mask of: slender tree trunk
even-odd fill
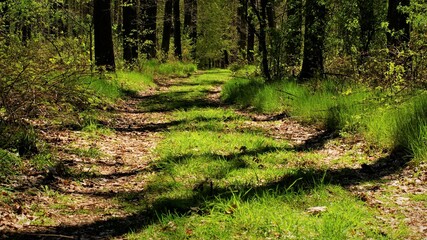
[[[358,0],[359,15],[360,31],[360,42],[359,51],[360,55],[359,64],[363,64],[366,60],[365,59],[369,56],[370,46],[372,41],[375,34],[376,25],[376,21],[374,11],[374,5],[372,0]]]
[[[239,1],[238,14],[238,20],[237,29],[239,38],[238,40],[238,44],[240,55],[244,57],[245,59],[245,55],[248,56],[244,53],[247,51],[248,28],[247,18],[248,18],[247,0],[241,0]]]
[[[286,4],[287,4],[287,9],[286,13],[287,17],[286,25],[287,31],[287,35],[285,40],[286,64],[290,66],[296,66],[300,64],[300,59],[302,43],[302,20],[303,5],[302,0],[288,0]]]
[[[182,58],[182,49],[181,30],[180,10],[180,0],[173,0],[173,9],[174,29],[174,39],[175,51],[175,55],[181,62]]]
[[[184,0],[184,34],[186,34],[191,40],[192,51],[191,49],[192,58],[194,59],[196,58],[196,54],[197,32],[197,0]]]
[[[106,70],[111,71],[115,71],[115,64],[113,44],[112,36],[111,5],[111,0],[94,0],[94,10],[93,19],[94,23],[95,51],[95,63],[97,67],[105,67]]]
[[[192,19],[193,9],[192,11],[193,5],[193,0],[184,0],[184,32],[185,34],[189,34],[192,23]]]
[[[325,36],[326,20],[326,6],[322,3],[316,0],[307,0],[305,8],[305,24],[304,47],[303,60],[302,69],[299,76],[301,80],[311,78],[317,76],[323,77],[324,71],[323,60],[323,52]]]
[[[255,63],[254,62],[254,55],[255,37],[255,27],[253,21],[254,20],[249,17],[248,18],[248,30],[247,49],[247,60],[249,64]]]
[[[156,58],[157,32],[157,0],[141,0],[140,6],[141,8],[141,21],[140,36],[140,40],[142,44],[142,53],[146,54],[147,59],[151,59]]]
[[[170,49],[170,42],[172,27],[172,9],[173,5],[172,4],[172,0],[166,0],[165,3],[164,15],[163,24],[162,46],[162,50],[164,55],[167,57],[168,54]]]
[[[266,4],[266,11],[268,22],[268,26],[270,29],[274,29],[276,28],[275,13],[274,4],[274,0],[268,0]]]
[[[269,3],[269,0],[260,0],[260,9],[257,8],[257,5],[256,0],[250,0],[251,5],[252,9],[257,17],[259,24],[259,32],[258,36],[259,44],[259,53],[260,51],[262,57],[261,66],[262,72],[267,81],[272,81],[269,66],[268,58],[267,37],[267,26],[268,28],[267,20],[268,22],[267,15],[267,7]]]
[[[124,60],[128,63],[133,63],[138,56],[137,37],[137,19],[136,2],[133,0],[127,0],[124,2],[123,11],[123,56]]]
[[[391,32],[387,34],[387,38],[388,46],[391,51],[403,44],[409,42],[410,38],[410,27],[408,21],[407,23],[408,15],[404,13],[397,8],[400,6],[409,6],[411,0],[388,0],[388,13],[387,17],[389,24],[389,28]]]

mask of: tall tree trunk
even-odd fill
[[[141,21],[140,38],[142,45],[142,53],[146,54],[147,59],[151,59],[156,58],[157,33],[157,0],[141,0],[140,6],[141,8]]]
[[[241,56],[245,57],[247,49],[248,27],[247,19],[248,17],[247,0],[241,0],[239,1],[238,14],[238,19],[237,28],[239,39],[238,38],[238,43],[239,51]]]
[[[267,28],[268,26],[267,21],[268,23],[267,14],[267,7],[270,1],[271,0],[260,0],[260,9],[257,8],[256,0],[250,0],[251,5],[252,9],[257,17],[259,24],[259,32],[258,36],[259,44],[259,53],[260,51],[262,57],[261,66],[262,72],[267,81],[272,81],[269,66],[268,58],[267,37]]]
[[[178,57],[179,60],[182,60],[182,48],[181,33],[181,29],[180,10],[180,0],[173,0],[173,9],[174,29],[174,38],[175,52],[175,56]]]
[[[167,57],[168,54],[170,49],[170,42],[172,27],[172,9],[173,5],[172,4],[172,0],[166,0],[165,3],[164,15],[163,24],[162,46],[162,50],[164,55]]]
[[[370,48],[371,43],[375,34],[376,25],[376,21],[374,11],[374,5],[372,0],[358,0],[359,15],[360,31],[360,42],[359,51],[360,55],[359,64],[363,64],[366,60],[366,58],[369,54]]]
[[[254,62],[254,55],[255,37],[255,27],[253,21],[254,20],[250,17],[247,18],[248,22],[248,30],[247,49],[247,60],[249,64],[255,63]]]
[[[302,43],[302,22],[303,5],[302,0],[288,0],[287,2],[286,11],[287,19],[286,23],[287,35],[285,40],[286,64],[290,66],[296,66],[300,64],[300,58]]]
[[[98,67],[105,67],[106,70],[111,71],[115,71],[115,64],[113,44],[112,36],[111,7],[111,0],[94,0],[94,11],[93,16],[94,26],[95,48],[95,65]]]
[[[128,63],[133,63],[138,56],[137,37],[137,15],[136,2],[133,0],[127,0],[124,2],[123,11],[123,59]]]
[[[192,18],[193,18],[192,16],[193,0],[184,0],[184,32],[185,34],[189,34],[191,26]]]
[[[410,6],[410,0],[388,0],[388,13],[387,17],[389,24],[389,28],[391,32],[387,34],[387,40],[388,46],[391,51],[395,51],[393,49],[403,44],[408,42],[410,39],[410,27],[408,22],[407,24],[408,14],[404,13],[397,8],[400,6]]]
[[[192,58],[194,59],[196,58],[196,54],[197,32],[197,0],[184,0],[184,34],[188,35],[191,40],[191,44],[192,48],[191,52],[192,54]]]
[[[266,11],[268,22],[268,26],[270,29],[274,29],[276,28],[275,13],[274,4],[274,0],[268,0],[266,4]]]
[[[311,78],[317,76],[323,77],[324,71],[323,60],[323,52],[325,36],[326,20],[326,8],[325,4],[320,2],[316,0],[306,0],[305,13],[305,24],[304,47],[302,69],[300,73],[300,79],[306,79]]]

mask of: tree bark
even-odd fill
[[[322,3],[320,3],[316,0],[307,0],[305,8],[305,24],[304,47],[303,60],[302,69],[299,76],[301,80],[316,77],[323,77],[324,71],[323,60],[323,52],[325,36],[326,20],[326,6]]]
[[[172,0],[166,0],[165,3],[164,15],[163,24],[162,46],[163,55],[167,56],[169,52],[170,48],[170,42],[172,26],[172,9],[173,5],[172,4]]]
[[[181,29],[180,10],[180,0],[173,0],[173,9],[174,29],[174,37],[175,57],[177,57],[181,62],[182,58],[182,48],[181,33]]]
[[[123,59],[128,63],[133,63],[138,56],[137,35],[137,19],[136,2],[133,0],[125,0],[123,8]]]
[[[115,71],[115,64],[113,44],[112,36],[111,7],[111,0],[94,0],[94,12],[93,16],[94,26],[95,48],[95,65],[100,68],[105,67],[106,70],[111,71]]]

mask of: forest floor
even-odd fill
[[[183,142],[174,146],[169,138],[186,136],[193,130],[204,130],[197,133],[202,138],[207,136],[210,141],[221,141],[222,136],[236,132],[243,134],[255,132],[272,143],[274,150],[260,150],[250,145],[250,139],[242,143],[229,140],[229,149],[218,149],[214,147],[208,151],[225,157],[232,153],[234,157],[249,157],[255,161],[255,169],[270,168],[269,163],[261,164],[257,162],[257,154],[276,152],[282,145],[276,146],[274,142],[286,142],[286,151],[293,152],[288,163],[270,165],[273,171],[290,166],[301,169],[317,169],[329,183],[343,188],[349,194],[375,213],[375,219],[392,230],[408,226],[408,233],[404,236],[411,239],[427,239],[427,166],[407,164],[408,160],[398,154],[383,153],[368,146],[360,136],[341,137],[337,134],[327,132],[314,126],[305,126],[283,114],[273,115],[256,114],[249,111],[237,110],[231,106],[224,105],[220,100],[220,86],[228,79],[229,73],[199,72],[190,78],[159,79],[156,87],[121,102],[108,114],[104,123],[107,129],[89,132],[43,127],[38,128],[61,162],[47,173],[31,170],[26,174],[0,187],[0,238],[11,239],[117,239],[132,238],[127,234],[140,232],[160,221],[156,205],[163,202],[154,196],[152,182],[164,179],[157,176],[165,172],[169,162],[161,163],[165,158],[165,151],[179,151]],[[206,183],[211,192],[225,184],[220,177],[208,175],[210,180],[204,180],[205,176],[195,176],[195,180],[183,185],[195,186]],[[269,186],[281,179],[280,172],[272,172],[273,177],[267,177],[254,185]],[[180,153],[176,164],[187,155],[192,157],[205,150],[192,146]],[[179,205],[195,211],[192,199]],[[211,116],[215,108],[223,111],[221,117]],[[202,135],[214,127],[215,135]],[[187,228],[186,233],[189,237],[193,234],[193,230]],[[163,230],[177,227],[169,223]],[[188,141],[193,141],[192,136],[188,135]],[[389,233],[384,230],[385,239]],[[174,131],[180,131],[175,137]],[[231,135],[237,138],[241,135]],[[159,189],[158,194],[164,194]]]

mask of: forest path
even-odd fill
[[[291,168],[314,170],[309,177],[322,176],[333,184],[341,185],[372,208],[378,210],[378,217],[386,224],[394,226],[409,224],[414,232],[413,236],[427,237],[427,216],[425,203],[408,197],[425,192],[426,172],[399,166],[393,156],[385,156],[369,149],[359,137],[343,138],[312,126],[304,126],[284,114],[272,115],[263,115],[240,111],[225,105],[220,100],[220,87],[231,77],[227,71],[200,72],[189,78],[159,79],[155,88],[128,99],[117,106],[104,124],[115,131],[104,131],[98,128],[88,132],[65,130],[45,133],[46,140],[56,147],[58,156],[64,164],[53,170],[49,180],[38,176],[28,177],[25,184],[20,185],[21,192],[13,196],[11,208],[6,208],[0,223],[6,233],[2,236],[14,239],[105,239],[113,237],[121,239],[130,231],[138,231],[158,220],[157,213],[170,205],[156,198],[166,198],[162,190],[156,190],[155,180],[171,181],[156,177],[169,169],[173,172],[179,172],[183,159],[198,156],[205,156],[209,161],[212,154],[221,158],[238,157],[240,161],[247,161],[245,157],[255,160],[255,169],[269,168],[268,162],[261,164],[257,158],[265,154],[275,153],[279,149],[291,152],[292,157],[285,163],[271,165],[272,168]],[[194,175],[194,181],[182,183],[190,186],[204,184],[204,178],[223,184],[224,173],[212,174],[209,169],[202,177]],[[206,150],[209,154],[201,154],[204,150],[192,141],[194,136],[201,141],[225,141]],[[283,174],[278,171],[273,179],[257,180],[259,185],[273,184]],[[193,208],[191,200],[184,198],[185,211]],[[182,144],[187,140],[190,149],[179,153]],[[172,181],[179,181],[181,176],[177,173]],[[181,210],[174,205],[171,210]],[[240,142],[236,138],[244,138],[251,134]],[[260,137],[260,141],[250,139]]]

